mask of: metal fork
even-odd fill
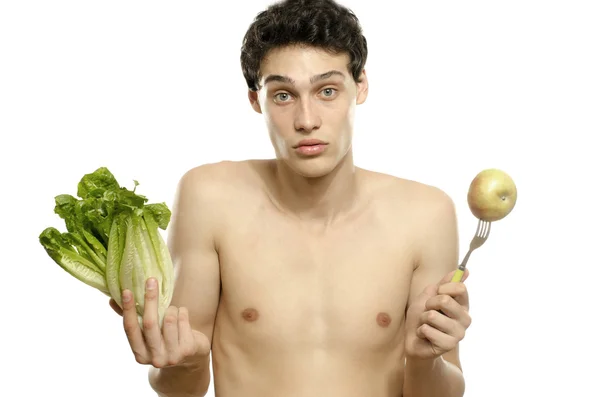
[[[463,260],[459,266],[457,271],[453,274],[452,282],[457,282],[461,280],[466,268],[466,265],[471,254],[474,250],[480,247],[484,244],[488,237],[491,229],[491,222],[487,221],[484,221],[480,219],[478,225],[475,235],[472,240],[470,244],[470,248]]]

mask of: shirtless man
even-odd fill
[[[176,270],[176,287],[162,330],[157,323],[157,289],[151,285],[147,291],[142,328],[138,323],[131,292],[123,291],[123,324],[136,361],[150,365],[149,382],[160,397],[194,397],[207,395],[210,383],[209,357],[212,355],[215,397],[459,397],[465,392],[457,345],[470,325],[467,290],[463,282],[449,283],[458,261],[457,227],[453,203],[445,193],[434,187],[355,167],[351,147],[355,106],[367,100],[368,82],[363,68],[368,50],[357,21],[347,10],[331,0],[295,1],[274,5],[249,28],[242,52],[242,69],[248,82],[250,105],[264,117],[276,155],[274,160],[227,161],[202,165],[187,172],[179,183],[168,242]],[[335,54],[322,48],[338,48]]]

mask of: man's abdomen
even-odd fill
[[[335,397],[401,397],[403,378],[403,358],[401,349],[397,347],[386,354],[374,354],[360,353],[349,347],[343,351],[336,348],[316,347],[307,347],[300,349],[291,345],[286,348],[271,347],[267,343],[254,346],[244,346],[241,339],[230,340],[216,333],[213,348],[214,377],[216,397],[316,397],[320,396]]]

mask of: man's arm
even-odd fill
[[[217,217],[218,185],[215,180],[214,169],[215,165],[206,165],[188,171],[180,180],[173,208],[168,240],[168,244],[175,269],[175,284],[171,306],[187,308],[190,324],[193,330],[203,333],[212,344],[212,339],[216,314],[220,296],[220,274],[218,256],[215,245],[215,234],[218,227]],[[191,367],[178,366],[159,368],[151,367],[149,373],[149,383],[160,397],[200,397],[206,395],[210,384],[209,354],[199,366]]]
[[[408,307],[418,299],[425,299],[421,295],[427,286],[438,283],[449,273],[457,268],[459,251],[457,223],[455,208],[451,198],[439,189],[432,188],[427,194],[426,203],[423,214],[423,223],[419,225],[418,234],[420,236],[421,248],[417,266],[414,272],[411,284]],[[459,355],[458,344],[455,348],[434,359],[421,359],[407,356],[405,372],[404,391],[404,397],[463,397],[465,387]]]

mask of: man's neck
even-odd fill
[[[325,176],[317,178],[309,178],[301,176],[288,167],[283,161],[276,161],[274,168],[274,190],[272,198],[274,204],[287,214],[307,222],[327,226],[342,218],[356,207],[358,192],[355,168],[351,151],[350,151],[332,172]]]

